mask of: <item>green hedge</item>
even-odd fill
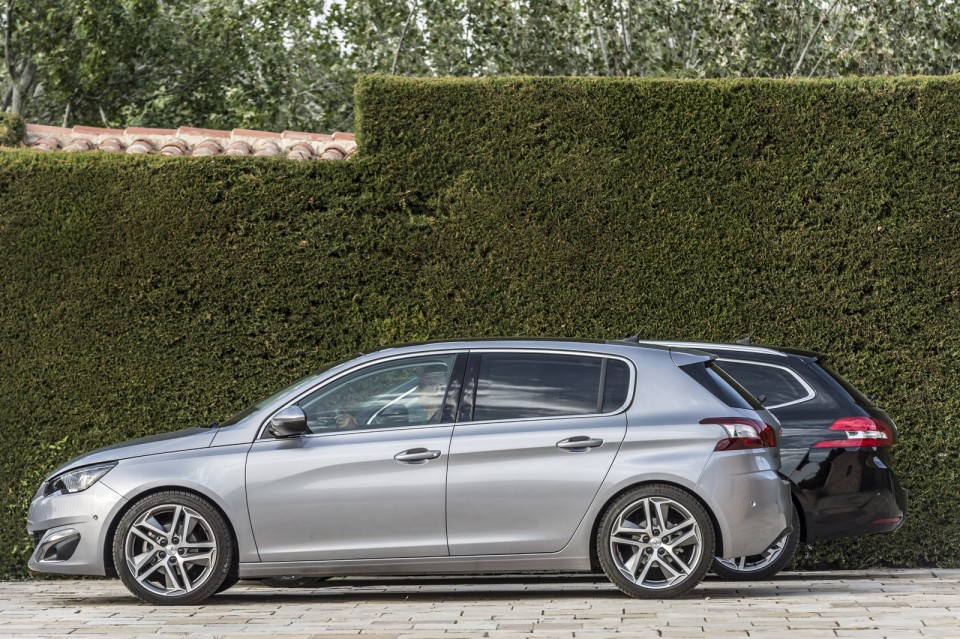
[[[19,115],[11,112],[0,112],[0,147],[6,146],[11,147],[19,145],[23,139],[26,133],[25,123]]]
[[[814,545],[802,551],[798,567],[960,566],[960,498],[954,487],[958,478],[960,387],[960,179],[960,80],[952,78],[821,81],[676,81],[567,79],[417,80],[375,77],[358,84],[360,157],[346,163],[294,163],[282,160],[129,158],[108,155],[0,153],[0,250],[4,256],[0,315],[0,425],[4,431],[0,480],[8,488],[7,507],[0,521],[1,574],[22,574],[28,546],[23,510],[41,475],[54,464],[98,445],[217,419],[323,363],[389,342],[461,336],[518,335],[610,337],[639,332],[651,338],[730,340],[752,332],[760,342],[826,350],[846,376],[878,399],[897,421],[903,438],[894,451],[897,471],[912,495],[909,523],[895,535]]]

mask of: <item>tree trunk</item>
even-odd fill
[[[11,84],[11,105],[10,110],[19,115],[22,111],[22,102],[21,93],[17,82]]]

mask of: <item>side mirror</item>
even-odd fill
[[[307,419],[303,410],[298,406],[294,405],[286,408],[274,415],[270,421],[267,431],[275,437],[283,438],[300,436],[308,431],[307,424]]]

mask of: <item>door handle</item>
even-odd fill
[[[598,438],[591,438],[587,436],[576,436],[561,441],[556,444],[558,448],[570,452],[587,452],[589,449],[598,447],[603,444],[603,440]]]
[[[441,457],[441,451],[437,450],[429,450],[425,448],[415,448],[403,451],[395,455],[394,458],[396,461],[405,463],[422,464],[429,460]]]

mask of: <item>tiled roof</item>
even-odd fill
[[[290,131],[279,133],[241,129],[229,131],[182,127],[175,129],[164,129],[132,127],[122,130],[80,126],[69,128],[27,124],[24,142],[28,148],[49,151],[95,151],[124,152],[130,154],[157,154],[171,156],[276,156],[294,160],[344,160],[356,151],[355,136],[351,133],[320,134]]]

